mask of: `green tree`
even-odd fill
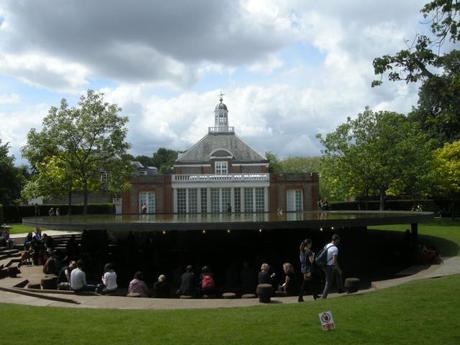
[[[380,209],[384,210],[384,201],[387,194],[397,195],[403,193],[417,194],[423,192],[430,169],[430,160],[431,144],[427,137],[402,114],[384,111],[374,112],[366,108],[364,112],[359,114],[356,119],[349,118],[333,132],[325,136],[317,135],[324,147],[323,154],[322,179],[337,189],[338,193],[344,193],[348,196],[378,196],[380,201]]]
[[[455,50],[443,57],[443,67],[444,73],[428,78],[422,85],[419,90],[419,97],[417,107],[409,114],[409,118],[420,124],[421,128],[429,134],[432,138],[436,139],[439,145],[445,142],[451,142],[460,138],[460,50]]]
[[[447,143],[442,147],[434,151],[433,156],[433,169],[434,181],[442,194],[452,198],[452,203],[451,207],[452,213],[452,217],[454,217],[454,213],[455,207],[454,200],[460,193],[460,140],[451,143]]]
[[[34,129],[29,132],[27,144],[23,149],[23,154],[30,162],[37,174],[43,174],[43,178],[35,177],[35,183],[40,183],[48,178],[54,179],[53,183],[43,183],[38,187],[51,193],[57,192],[53,187],[61,185],[60,192],[67,193],[77,187],[84,193],[84,214],[87,212],[88,192],[105,189],[115,193],[127,187],[126,182],[131,170],[126,154],[129,145],[125,140],[127,132],[126,126],[128,119],[117,114],[122,110],[116,105],[104,102],[103,94],[88,90],[86,95],[81,97],[77,107],[69,107],[65,99],[61,101],[60,107],[51,107],[48,114],[43,121],[42,131],[38,132]]]
[[[25,181],[25,169],[20,167],[19,168],[14,166],[14,156],[9,156],[9,147],[8,143],[3,144],[0,138],[0,204],[7,205],[11,204],[19,199],[22,186]]]
[[[270,152],[266,152],[265,155],[269,165],[269,172],[272,173],[278,173],[282,172],[281,164],[278,158],[274,153]]]
[[[132,159],[139,162],[144,166],[155,166],[154,163],[155,163],[153,159],[153,155],[149,157],[150,156],[143,155],[139,155],[135,157]]]
[[[321,157],[303,157],[297,156],[295,157],[289,157],[285,159],[280,162],[282,172],[291,173],[311,173],[315,172],[320,173],[320,167]]]
[[[460,38],[460,2],[456,0],[434,0],[425,5],[421,11],[431,25],[432,36],[417,35],[414,46],[408,49],[402,50],[393,55],[387,55],[374,59],[373,63],[375,75],[380,75],[380,80],[376,80],[371,84],[375,86],[381,84],[383,75],[387,75],[389,80],[394,81],[403,80],[407,82],[415,82],[420,81],[422,85],[419,91],[419,101],[411,116],[431,137],[437,140],[439,145],[445,142],[452,142],[460,137],[460,106],[459,102],[460,86],[460,51],[445,46],[446,39],[450,44],[455,44]]]
[[[178,157],[178,151],[176,151],[164,148],[159,148],[153,155],[152,163],[154,163],[152,165],[158,168],[160,174],[167,174],[172,172],[173,168],[175,162]]]
[[[71,168],[68,166],[66,161],[61,156],[63,155],[58,153],[59,154],[44,157],[42,161],[36,162],[34,166],[34,173],[24,187],[21,194],[24,199],[29,199],[41,196],[46,197],[58,196],[66,192],[68,196],[68,211],[71,215],[72,195],[73,192],[80,190],[81,184],[77,177],[73,175]]]

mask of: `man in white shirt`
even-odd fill
[[[337,260],[339,251],[337,246],[341,240],[338,234],[334,234],[330,243],[328,243],[325,247],[327,250],[327,264],[323,269],[325,273],[326,280],[322,296],[323,299],[327,298],[328,292],[332,286],[332,282],[335,274],[338,289],[339,293],[343,291],[343,284],[341,275]]]
[[[83,264],[82,260],[78,260],[77,263],[77,268],[76,268],[71,271],[70,278],[70,285],[71,289],[78,292],[85,291],[95,291],[96,286],[92,285],[88,285],[86,281],[86,275],[84,271],[82,270]]]

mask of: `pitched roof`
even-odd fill
[[[267,161],[265,157],[259,154],[253,149],[245,143],[237,136],[233,133],[210,133],[204,137],[196,144],[179,156],[180,157],[176,160],[176,164],[195,163],[209,162],[211,155],[215,153],[219,156],[218,150],[223,149],[230,152],[232,154],[234,162],[239,162],[256,163],[261,162],[266,163]]]

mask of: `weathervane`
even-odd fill
[[[224,94],[222,90],[221,90],[219,95],[220,97],[220,101],[222,104]]]

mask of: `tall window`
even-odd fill
[[[288,212],[292,212],[303,211],[303,198],[302,191],[300,190],[288,190],[286,195],[287,199],[287,210]]]
[[[198,211],[197,194],[197,189],[196,189],[193,188],[188,190],[188,195],[189,201],[188,199],[188,204],[189,210],[188,208],[188,213],[197,213]]]
[[[264,212],[265,210],[265,196],[264,189],[263,187],[261,188],[256,188],[255,191],[255,200],[256,212]]]
[[[177,213],[186,213],[186,189],[182,188],[178,189],[177,190]]]
[[[234,191],[234,212],[239,213],[241,212],[241,192],[240,188],[235,188]]]
[[[248,213],[253,212],[253,188],[244,188],[244,211]]]
[[[155,193],[153,192],[140,192],[139,195],[139,213],[147,213],[151,214],[152,213],[156,213]]]
[[[231,206],[231,189],[229,188],[222,188],[221,193],[221,199],[222,210],[223,212],[227,212],[232,211]]]
[[[228,174],[228,162],[224,161],[216,161],[215,164],[215,174],[218,175],[224,175]]]
[[[201,191],[201,213],[207,213],[207,190],[206,188],[202,188]]]
[[[219,188],[211,188],[211,212],[214,213],[219,213],[220,211]]]

